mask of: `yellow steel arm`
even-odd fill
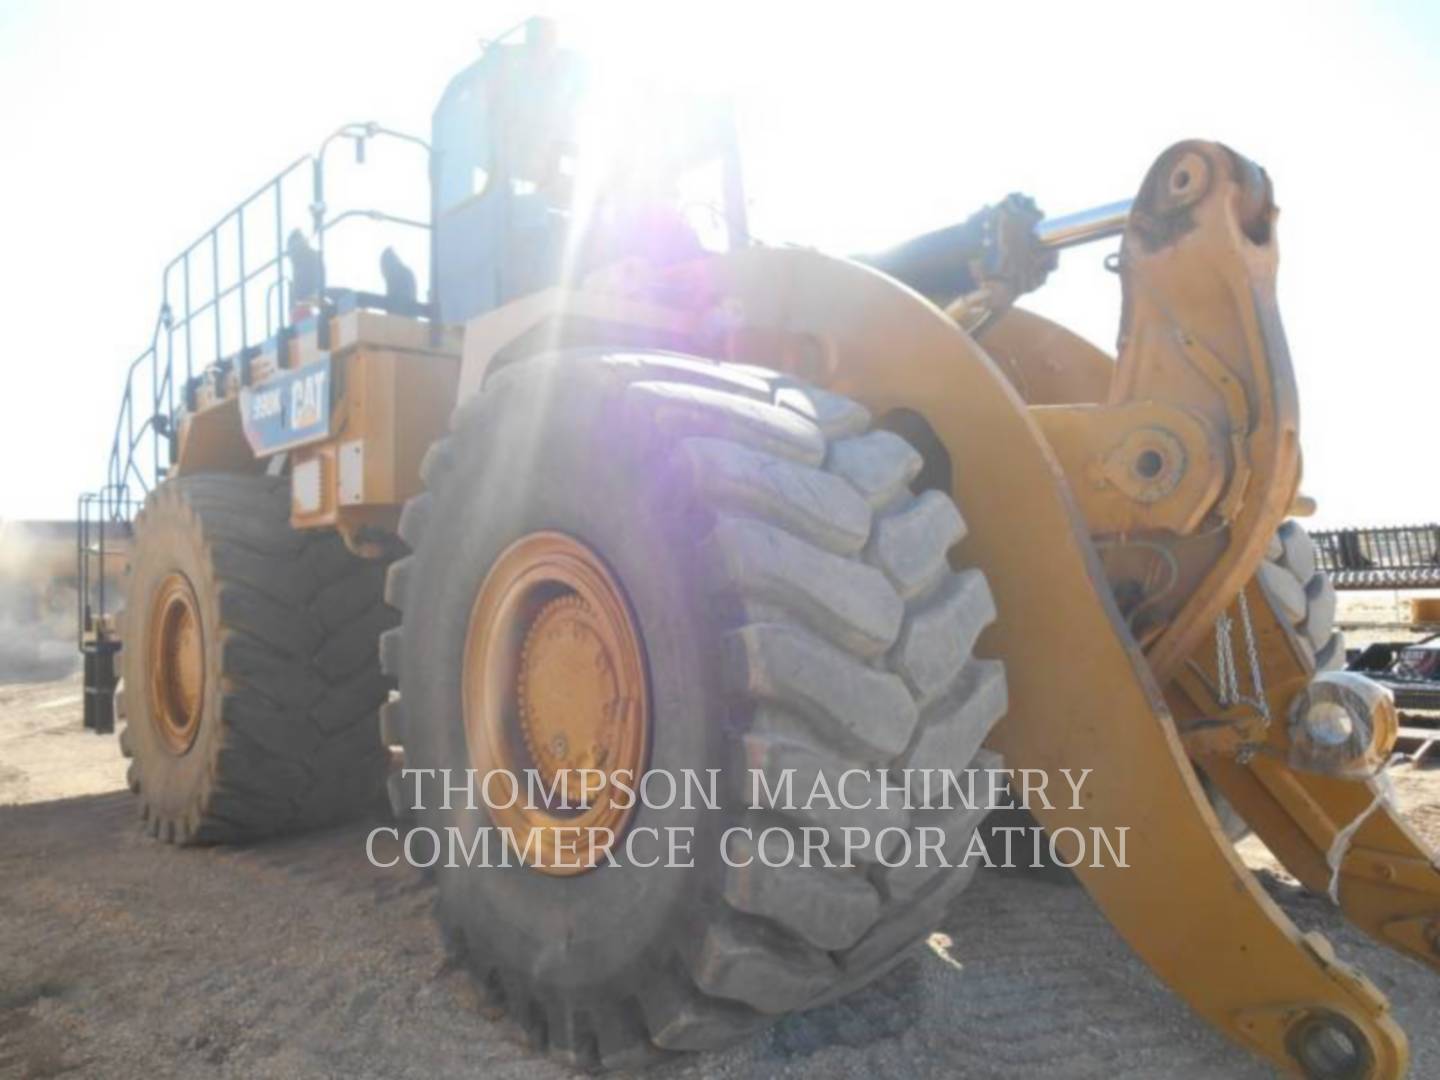
[[[1222,835],[1201,791],[1148,664],[1127,631],[1062,470],[1027,409],[996,366],[953,321],[906,290],[865,268],[801,251],[747,251],[711,271],[730,311],[747,325],[826,341],[837,357],[833,387],[864,401],[878,417],[898,408],[922,411],[953,460],[954,494],[971,524],[961,557],[987,570],[1001,616],[982,641],[983,651],[1006,659],[1012,707],[993,740],[1013,768],[1092,769],[1078,810],[1039,811],[1047,830],[1129,827],[1128,869],[1076,868],[1082,881],[1126,940],[1158,974],[1212,1023],[1284,1068],[1299,1070],[1298,1050],[1323,1021],[1353,1031],[1373,1076],[1397,1076],[1406,1066],[1406,1042],[1374,987],[1335,958],[1321,938],[1300,933],[1257,885]]]
[[[1295,696],[1311,677],[1303,652],[1290,646],[1293,631],[1282,623],[1254,584],[1247,594],[1272,722],[1261,724],[1251,709],[1224,709],[1214,697],[1213,661],[1201,651],[1167,694],[1183,731],[1193,726],[1197,734],[1185,737],[1192,755],[1239,813],[1292,874],[1313,892],[1329,893],[1337,866],[1336,895],[1346,917],[1378,940],[1440,971],[1440,872],[1434,857],[1383,796],[1379,777],[1323,775],[1286,766],[1292,754],[1287,713]],[[1347,826],[1362,821],[1348,842],[1336,848],[1337,838]],[[1216,737],[1214,728],[1201,722],[1219,720],[1231,737]]]

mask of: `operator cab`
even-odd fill
[[[449,83],[433,116],[431,170],[436,315],[441,322],[455,323],[553,285],[579,280],[596,268],[634,257],[662,267],[739,245],[746,234],[733,116],[724,102],[666,92],[621,91],[608,84],[576,54],[557,45],[553,23],[536,18],[526,23],[523,42],[496,42]]]

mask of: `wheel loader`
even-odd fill
[[[152,344],[131,365],[97,514],[113,521],[137,498],[124,607],[113,635],[99,612],[95,646],[118,647],[120,744],[147,831],[173,844],[229,842],[325,824],[365,810],[385,788],[409,832],[503,825],[517,855],[505,865],[435,864],[436,909],[446,947],[542,1050],[581,1067],[621,1067],[722,1045],[870,982],[934,927],[975,867],[890,865],[875,848],[825,866],[742,858],[748,823],[833,846],[867,812],[901,834],[935,830],[946,853],[969,846],[985,810],[905,797],[880,810],[748,806],[742,776],[860,777],[882,800],[918,768],[1082,775],[1076,798],[1030,807],[1063,859],[1091,829],[1128,829],[1124,867],[1079,861],[1073,872],[1137,954],[1204,1019],[1281,1070],[1314,1077],[1396,1077],[1407,1070],[1407,1043],[1376,986],[1282,914],[1237,856],[1207,793],[1240,817],[1299,879],[1379,940],[1434,968],[1440,961],[1440,879],[1433,856],[1383,797],[1394,707],[1364,679],[1344,673],[1332,590],[1294,513],[1305,511],[1295,376],[1276,304],[1277,210],[1267,173],[1222,144],[1185,140],[1160,154],[1129,201],[1053,219],[1018,195],[882,254],[845,258],[750,238],[733,123],[723,103],[652,92],[598,124],[594,74],[539,21],[487,48],[444,89],[427,139],[371,124],[347,125],[248,198],[170,264]],[[1114,356],[1020,306],[1068,248],[1114,236],[1123,317]],[[385,153],[416,158],[428,172],[429,217],[327,204],[326,177]],[[391,249],[383,289],[340,284],[339,235],[359,221],[423,242],[426,283]],[[587,768],[602,778],[574,804],[467,802],[448,777],[530,773],[553,787]],[[716,807],[627,801],[614,777],[668,772],[716,777]],[[690,865],[649,867],[612,857],[636,829],[684,826],[695,834]],[[574,861],[546,857],[584,826]]]

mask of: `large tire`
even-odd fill
[[[936,923],[974,868],[881,867],[872,853],[851,867],[727,868],[718,846],[723,827],[737,824],[821,827],[833,842],[843,826],[942,826],[950,861],[964,853],[984,809],[748,811],[743,770],[796,767],[805,791],[814,772],[915,767],[983,768],[999,761],[980,744],[1007,706],[1003,666],[972,654],[977,635],[995,616],[989,588],[979,569],[952,571],[946,555],[965,529],[948,495],[910,492],[921,457],[897,435],[872,429],[860,405],[759,370],[665,355],[600,355],[592,352],[535,358],[500,370],[457,418],[454,435],[431,450],[423,470],[430,491],[406,507],[400,531],[415,553],[391,567],[387,599],[403,611],[402,628],[386,635],[381,654],[399,676],[401,697],[387,706],[386,732],[404,745],[407,768],[460,770],[468,765],[460,684],[467,619],[489,567],[516,539],[541,529],[564,532],[596,550],[621,584],[645,644],[653,716],[650,769],[722,769],[720,811],[639,808],[630,827],[695,827],[693,867],[644,869],[627,863],[560,878],[525,867],[437,867],[438,913],[448,944],[468,962],[482,991],[518,1021],[538,1046],[581,1066],[635,1064],[667,1051],[713,1048],[875,978]],[[440,792],[424,787],[415,825],[469,831],[490,821],[485,809],[440,811]]]
[[[181,844],[233,841],[334,823],[374,804],[382,789],[389,755],[379,737],[377,715],[389,687],[379,670],[377,641],[396,617],[382,602],[384,566],[353,557],[336,534],[298,532],[289,528],[288,482],[279,478],[215,473],[165,481],[148,497],[136,520],[122,625],[121,749],[133,758],[128,775],[150,834]],[[169,651],[171,637],[154,630],[168,598],[188,592],[192,610],[176,616],[192,623],[203,670],[182,692],[157,683],[157,672],[167,665],[151,652]],[[177,734],[166,719],[174,709],[157,698],[171,693],[187,697],[185,732]]]
[[[1287,520],[1280,526],[1256,575],[1263,593],[1288,633],[1298,655],[1309,670],[1315,673],[1339,669],[1344,665],[1346,656],[1343,634],[1335,625],[1337,602],[1336,590],[1326,571],[1320,567],[1316,548],[1312,539],[1297,521]]]

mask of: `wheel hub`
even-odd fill
[[[615,785],[615,776],[633,790],[648,756],[649,717],[643,646],[628,605],[617,581],[597,554],[574,538],[555,532],[537,532],[522,538],[501,554],[484,581],[472,608],[464,655],[463,684],[466,736],[472,765],[481,779],[501,769],[515,778],[520,798],[508,807],[509,783],[497,780],[486,787],[487,803],[496,826],[509,828],[522,857],[535,869],[562,876],[593,868],[629,823],[635,798]]]
[[[187,577],[177,572],[169,575],[161,582],[152,610],[148,638],[152,682],[150,698],[152,723],[167,749],[178,755],[189,751],[198,731],[205,694],[205,653],[202,623],[194,590]]]
[[[525,637],[517,682],[517,698],[520,726],[527,749],[547,787],[559,779],[563,783],[580,770],[606,770],[624,736],[621,727],[629,705],[624,684],[624,645],[603,618],[578,594],[570,593],[547,602],[535,616]],[[577,782],[575,791],[567,791],[567,802],[586,799]]]

